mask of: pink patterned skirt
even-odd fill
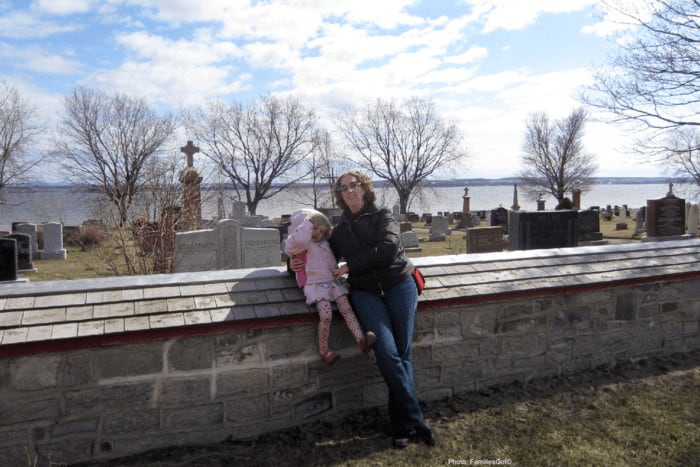
[[[312,305],[318,301],[324,299],[332,302],[336,301],[338,297],[349,294],[348,289],[343,282],[336,280],[337,281],[312,284],[308,283],[305,285],[303,290],[306,298],[306,302],[308,305]]]

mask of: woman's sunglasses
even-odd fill
[[[359,186],[361,186],[361,182],[353,181],[348,184],[342,184],[338,186],[337,190],[340,192],[345,192],[349,190],[353,190],[357,188]]]

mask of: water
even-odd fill
[[[60,221],[67,225],[79,225],[87,219],[100,219],[108,206],[99,193],[57,187],[48,189],[16,191],[5,190],[1,193],[4,203],[0,205],[0,230],[11,230],[12,222],[23,221],[36,223]],[[596,184],[590,192],[582,194],[581,203],[582,209],[590,206],[625,205],[632,209],[645,206],[647,200],[664,197],[668,191],[668,184],[651,183],[647,184]],[[422,201],[415,201],[408,209],[418,213],[454,212],[462,211],[464,187],[439,187],[426,190]],[[501,206],[509,209],[513,203],[513,185],[508,185],[494,186],[474,186],[469,189],[471,211],[488,210]],[[309,205],[310,189],[293,189],[259,203],[258,213],[272,218],[291,213],[295,209]],[[202,213],[204,218],[213,218],[216,214],[216,196],[211,192],[204,192]],[[398,199],[390,189],[377,189],[379,203],[391,208]],[[674,185],[676,195],[698,203],[694,196],[692,186]],[[536,210],[536,201],[526,199],[521,191],[517,200],[522,210]],[[225,194],[225,209],[230,213],[232,191]],[[545,207],[550,210],[557,204],[552,197],[546,197]]]

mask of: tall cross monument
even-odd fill
[[[183,186],[183,209],[179,227],[183,230],[195,230],[199,228],[201,224],[201,185],[202,177],[198,171],[193,167],[193,155],[201,150],[189,140],[186,145],[179,150],[187,156],[187,165],[184,170],[180,173],[179,179]]]

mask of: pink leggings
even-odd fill
[[[319,348],[321,356],[325,356],[329,351],[329,338],[330,326],[332,319],[332,312],[329,300],[320,300],[315,304],[320,318],[318,326]],[[359,344],[364,336],[360,325],[352,309],[347,296],[344,295],[339,297],[336,301],[337,306],[349,329]]]

